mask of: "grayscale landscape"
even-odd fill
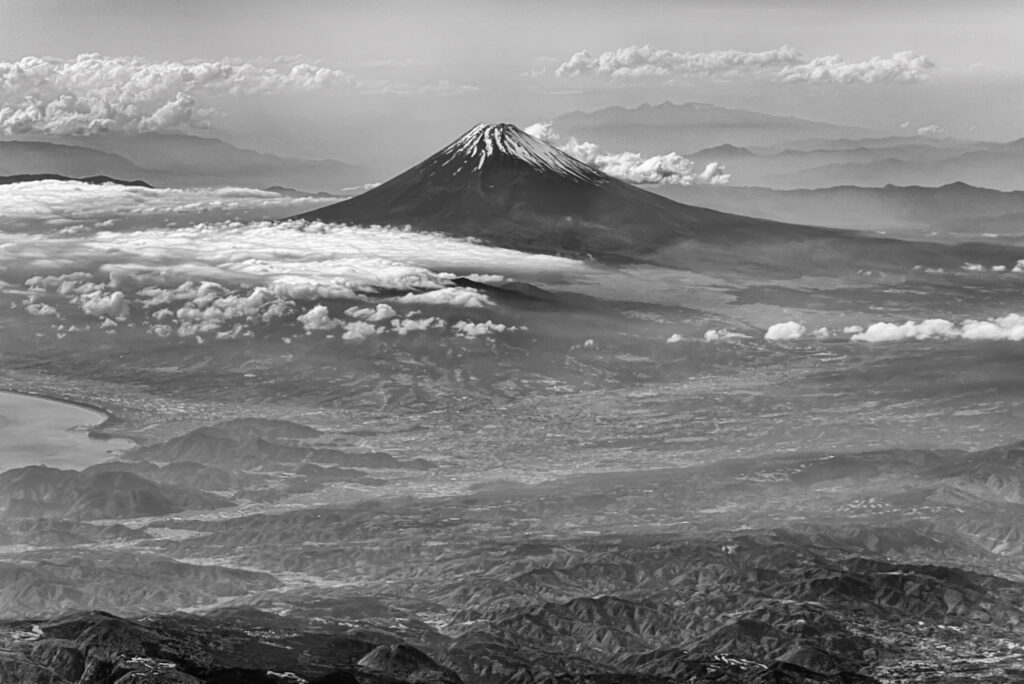
[[[1019,2],[602,2],[272,3],[0,1],[0,684],[862,684],[1024,682],[1024,53]]]

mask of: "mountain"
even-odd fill
[[[927,139],[900,138],[885,146],[874,145],[874,141],[865,141],[866,145],[835,148],[825,145],[819,148],[786,147],[782,149],[770,148],[739,148],[729,145],[717,146],[686,155],[700,166],[715,162],[724,164],[731,177],[731,185],[778,187],[782,189],[821,185],[821,178],[807,178],[805,174],[810,169],[820,170],[831,165],[850,165],[889,161],[894,164],[907,164],[934,165],[975,149],[967,144],[959,147],[931,145]],[[870,180],[864,185],[878,185],[878,180]],[[796,176],[796,180],[788,178],[792,174]]]
[[[933,226],[989,220],[1024,212],[1024,191],[1008,192],[973,186],[959,182],[937,187],[887,185],[883,187],[840,186],[816,189],[776,190],[756,187],[682,186],[659,186],[653,191],[676,200],[719,210],[774,220],[843,228],[927,228]]]
[[[886,154],[880,158],[868,160],[850,159],[766,177],[765,183],[775,187],[788,188],[808,187],[815,188],[837,185],[865,185],[876,186],[885,184],[934,186],[960,182],[1007,191],[1024,189],[1024,139],[1005,143],[972,144],[957,154],[944,154],[939,157],[925,158],[905,157],[898,154]]]
[[[173,486],[163,487],[132,473],[112,470],[87,473],[71,470],[63,470],[41,466],[29,466],[0,473],[0,514],[6,518],[25,517],[51,517],[67,519],[125,518],[143,516],[164,515],[188,509],[206,509],[232,506],[231,502],[214,495]]]
[[[481,124],[420,164],[359,196],[299,216],[304,219],[357,224],[409,225],[419,229],[478,239],[498,246],[527,251],[595,256],[606,260],[639,259],[698,270],[752,268],[777,274],[850,267],[859,264],[911,266],[923,260],[960,265],[965,256],[934,245],[901,243],[848,232],[765,221],[681,204],[611,177],[509,124]],[[988,250],[1005,259],[1009,256]]]
[[[285,157],[237,147],[218,139],[175,133],[146,133],[132,136],[118,135],[91,136],[80,141],[82,145],[120,155],[152,171],[152,177],[169,186],[236,185],[260,188],[273,185],[307,188],[315,192],[335,190],[340,187],[373,180],[373,172],[365,168],[330,159],[310,160]]]
[[[38,141],[0,140],[0,174],[7,175],[38,174],[54,174],[71,177],[103,175],[119,178],[142,178],[153,181],[151,170],[142,167],[120,155],[77,145]]]
[[[873,133],[868,129],[791,117],[771,115],[748,110],[728,108],[702,103],[675,104],[667,101],[659,105],[643,104],[634,108],[615,106],[591,112],[576,111],[557,117],[553,122],[555,130],[564,136],[572,135],[582,140],[592,141],[610,150],[627,150],[650,154],[661,154],[672,151],[694,150],[725,144],[736,146],[769,146],[812,138],[866,137]]]
[[[147,133],[135,135],[103,135],[46,140],[34,139],[0,141],[0,174],[9,175],[31,174],[53,174],[72,177],[103,175],[119,178],[141,179],[154,185],[178,187],[219,186],[239,186],[259,188],[270,186],[285,186],[307,188],[314,192],[330,191],[375,180],[375,172],[371,169],[329,159],[311,160],[284,157],[240,148],[217,139],[173,133]]]

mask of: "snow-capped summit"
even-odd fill
[[[533,167],[538,171],[552,173],[582,181],[605,182],[609,177],[593,167],[534,137],[512,124],[500,123],[496,124],[479,124],[438,153],[444,168],[454,167],[455,172],[466,170],[481,171],[489,163],[499,163],[517,160]]]
[[[729,249],[738,242],[821,237],[818,229],[783,225],[684,205],[613,178],[510,124],[479,124],[418,165],[359,196],[303,214],[299,218],[342,223],[408,225],[414,228],[483,240],[491,244],[526,251],[591,255],[610,259],[647,258],[674,245],[691,245],[672,256],[673,262],[703,264],[702,258],[692,246],[695,242],[714,243]]]

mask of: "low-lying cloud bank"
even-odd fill
[[[286,215],[305,211],[325,204],[324,198],[286,196],[276,192],[249,188],[228,187],[206,188],[153,188],[130,186],[111,183],[93,184],[75,181],[43,180],[5,185],[0,193],[0,217],[8,221],[38,223],[54,227],[65,227],[77,224],[96,224],[104,221],[119,222],[125,219],[150,219],[161,217],[182,221],[205,218],[214,215],[235,216],[249,212],[278,212]]]
[[[810,58],[789,46],[757,52],[734,50],[724,50],[705,52],[678,52],[645,46],[633,45],[601,53],[595,57],[585,50],[576,53],[556,68],[555,75],[561,78],[597,77],[620,81],[692,79],[697,77],[724,79],[750,78],[788,83],[831,83],[844,84],[917,83],[928,79],[935,65],[929,58],[911,51],[894,52],[890,57],[874,56],[862,61],[849,61],[835,54]]]
[[[580,142],[574,137],[558,147],[563,151],[615,178],[635,184],[684,185],[707,184],[726,184],[731,176],[725,172],[724,166],[717,162],[708,163],[703,170],[699,170],[693,161],[674,152],[647,157],[635,152],[610,153],[601,150],[597,144],[590,142]],[[557,146],[562,137],[553,130],[552,122],[539,122],[526,127],[525,132],[540,140]]]
[[[304,334],[326,334],[354,342],[381,335],[404,335],[448,328],[457,337],[476,338],[521,330],[494,317],[500,311],[489,294],[453,283],[458,274],[495,284],[510,278],[536,280],[589,273],[591,267],[574,260],[489,247],[464,240],[394,228],[345,226],[291,221],[283,222],[226,222],[144,230],[59,233],[0,233],[0,273],[8,285],[2,289],[12,302],[40,321],[54,320],[61,333],[98,328],[112,335],[122,328],[140,328],[160,337],[227,339],[252,336],[261,329],[280,324]]]

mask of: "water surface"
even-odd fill
[[[88,429],[103,422],[107,417],[104,413],[79,405],[31,395],[9,392],[0,392],[0,471],[35,464],[43,464],[54,467],[79,469],[109,459],[116,451],[129,448],[134,445],[126,439],[93,439],[88,434]]]

